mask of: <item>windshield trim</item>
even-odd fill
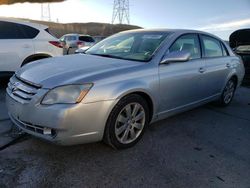
[[[141,60],[129,58],[125,58],[118,56],[111,55],[107,54],[99,54],[95,53],[97,54],[93,53],[94,54],[90,53],[84,53],[87,55],[101,56],[102,57],[111,58],[125,60],[133,61],[142,62],[147,62],[151,61],[152,57],[151,56],[149,60]]]

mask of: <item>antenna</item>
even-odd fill
[[[129,0],[114,0],[113,10],[112,23],[113,25],[118,19],[118,23],[121,24],[130,24],[129,7]]]
[[[50,5],[49,3],[48,3],[42,3],[41,6],[41,20],[46,21],[51,21]]]

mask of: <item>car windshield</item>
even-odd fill
[[[168,32],[136,32],[134,33],[120,33],[116,35],[110,37],[100,42],[92,47],[88,50],[87,49],[86,54],[97,55],[106,57],[122,59],[140,61],[145,61],[145,62],[150,60],[162,42],[169,34]]]

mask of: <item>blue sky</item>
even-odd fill
[[[144,0],[130,0],[130,18],[131,24],[140,26],[146,28],[184,28],[204,30],[215,34],[224,39],[228,39],[229,34],[238,29],[250,27],[250,0],[156,0],[152,1]],[[58,20],[63,23],[72,22],[103,22],[110,23],[112,16],[113,0],[68,0],[62,3],[53,3],[50,5],[51,9],[52,19],[54,21]],[[35,19],[41,19],[41,4],[33,4],[25,3],[23,4],[19,4],[4,6],[0,6],[0,16],[21,17]]]

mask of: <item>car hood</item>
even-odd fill
[[[17,71],[16,75],[20,78],[36,84],[42,85],[43,88],[52,88],[60,85],[73,84],[78,84],[94,82],[104,77],[109,77],[113,74],[122,73],[126,72],[135,66],[139,66],[144,63],[139,62],[110,58],[83,54],[85,55],[71,55],[53,58],[43,59],[26,65]]]

